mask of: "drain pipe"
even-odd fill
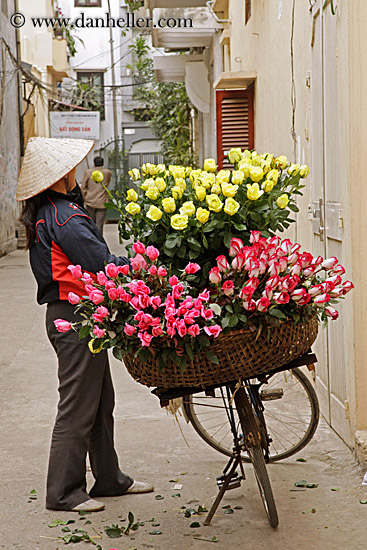
[[[230,19],[219,19],[214,11],[212,6],[214,2],[214,0],[207,0],[206,3],[206,5],[209,10],[217,23],[230,23]]]

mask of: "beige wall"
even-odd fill
[[[26,17],[26,24],[19,30],[20,40],[21,60],[32,65],[31,72],[47,89],[37,88],[32,99],[35,115],[34,124],[27,127],[28,132],[34,129],[34,135],[49,137],[48,100],[52,95],[56,95],[56,82],[67,75],[68,65],[66,39],[59,40],[54,38],[53,30],[49,27],[34,28],[30,17],[54,17],[53,0],[18,0],[19,10]],[[32,87],[30,83],[27,87],[28,94]],[[31,136],[26,134],[25,140]]]
[[[346,299],[342,312],[345,331],[345,354],[339,359],[346,364],[347,403],[345,412],[350,414],[351,443],[356,430],[367,430],[367,379],[365,361],[367,354],[367,339],[363,336],[367,320],[367,295],[364,288],[367,242],[364,237],[367,233],[367,188],[364,179],[367,150],[367,63],[365,59],[367,40],[363,22],[367,21],[367,3],[363,0],[350,0],[338,3],[336,18],[336,51],[331,45],[331,38],[326,34],[325,47],[336,58],[335,97],[326,98],[325,118],[339,129],[326,144],[328,158],[334,158],[334,171],[340,182],[332,191],[333,199],[342,203],[344,222],[342,254],[348,278],[353,280],[356,288]],[[230,71],[254,71],[257,75],[255,86],[255,146],[259,153],[267,151],[287,155],[290,160],[308,164],[312,173],[311,144],[312,133],[310,76],[311,62],[312,15],[307,1],[295,3],[294,38],[294,66],[296,101],[295,129],[297,136],[296,156],[290,130],[292,121],[290,44],[291,40],[292,0],[284,0],[280,3],[261,0],[252,2],[252,16],[245,26],[244,0],[228,0],[230,25],[225,25],[230,31]],[[304,196],[299,202],[300,211],[297,226],[290,235],[297,239],[305,249],[314,250],[314,242],[311,222],[308,218],[308,205],[312,199],[311,177],[305,180]],[[325,332],[320,331],[319,339],[327,338]],[[326,181],[329,188],[334,182]]]
[[[349,0],[348,5],[345,9],[345,18],[349,18],[348,33],[349,69],[345,74],[345,86],[348,90],[349,96],[349,106],[347,114],[349,119],[349,179],[350,210],[351,230],[350,254],[352,262],[353,278],[356,287],[353,293],[354,314],[353,319],[356,405],[355,416],[357,430],[367,430],[367,341],[365,330],[367,321],[366,266],[367,242],[365,237],[367,230],[367,218],[366,214],[367,200],[367,187],[365,181],[365,161],[367,154],[367,64],[365,54],[367,50],[367,36],[365,32],[364,23],[367,19],[367,3],[363,0]]]

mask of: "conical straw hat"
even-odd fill
[[[29,139],[26,150],[18,182],[16,193],[16,200],[21,201],[32,197],[47,189],[66,175],[84,159],[91,150],[94,145],[94,140],[33,137]]]

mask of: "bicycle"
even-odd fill
[[[273,462],[288,458],[297,453],[307,445],[315,433],[319,419],[319,409],[317,397],[314,389],[308,378],[298,367],[294,369],[268,375],[264,378],[262,383],[252,382],[253,399],[256,399],[260,413],[264,416],[270,440],[269,462]],[[193,427],[201,438],[214,449],[227,456],[232,456],[232,434],[226,412],[226,397],[222,395],[218,388],[212,396],[208,396],[203,392],[185,396],[183,400],[183,410],[186,421],[191,423]],[[244,462],[250,462],[249,458],[245,453],[242,458]],[[239,423],[237,412],[234,408],[234,413],[237,423]]]
[[[279,522],[275,501],[266,467],[266,463],[272,460],[280,460],[281,454],[289,456],[308,443],[316,429],[319,414],[318,409],[317,398],[311,385],[305,382],[305,378],[299,370],[296,371],[297,380],[301,380],[310,400],[312,412],[312,419],[304,436],[288,450],[271,456],[269,450],[272,439],[268,432],[263,401],[266,393],[260,391],[261,386],[277,373],[282,371],[295,369],[299,366],[313,364],[317,360],[315,354],[308,353],[280,368],[261,376],[258,383],[252,379],[241,380],[204,388],[183,388],[160,391],[158,387],[154,392],[159,398],[163,407],[171,398],[184,397],[184,412],[194,420],[193,426],[202,438],[213,447],[230,457],[222,475],[217,478],[219,492],[203,525],[209,525],[226,490],[240,486],[241,481],[245,479],[245,472],[243,466],[244,461],[252,462],[255,476],[266,513],[271,527],[276,528]],[[224,411],[229,425],[233,440],[232,450],[224,446],[208,435],[202,424],[193,413],[195,407],[192,395],[205,391],[205,396],[211,399],[221,397],[223,404],[220,409]],[[268,391],[267,396],[268,400],[283,394],[279,391]],[[207,403],[206,407],[214,407]],[[236,472],[240,468],[240,475]]]

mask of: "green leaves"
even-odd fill
[[[207,350],[206,353],[207,356],[210,361],[216,364],[219,364],[219,360],[217,356],[209,350]]]
[[[90,334],[91,328],[89,324],[84,324],[79,331],[79,340],[81,340]]]
[[[278,309],[276,308],[270,308],[269,310],[269,314],[274,317],[278,319],[285,320],[288,318]]]
[[[70,524],[75,523],[75,520],[70,519],[68,520],[53,519],[48,525],[48,527],[52,528],[60,526],[65,526]]]
[[[112,524],[112,526],[105,526],[104,529],[107,536],[111,538],[118,538],[122,536],[122,529],[116,524]]]

